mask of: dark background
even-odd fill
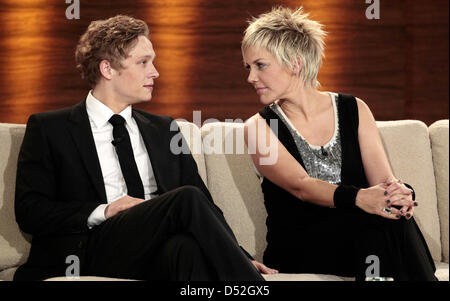
[[[428,125],[437,120],[449,118],[449,49],[449,0],[380,0],[380,19],[368,20],[365,13],[368,6],[364,0],[307,0],[303,1],[261,0],[200,0],[80,1],[80,19],[67,20],[65,0],[0,0],[0,122],[25,123],[29,114],[71,106],[83,100],[90,88],[80,77],[75,67],[74,50],[80,36],[92,20],[108,18],[117,14],[126,14],[145,20],[150,27],[150,36],[157,54],[156,67],[160,73],[151,102],[137,106],[147,111],[192,121],[192,110],[201,110],[203,122],[206,118],[227,119],[246,119],[262,108],[254,91],[246,81],[247,72],[243,67],[240,49],[240,41],[248,19],[266,11],[278,4],[294,8],[302,5],[312,18],[324,24],[327,33],[324,64],[319,74],[322,90],[353,94],[369,104],[377,120],[419,119]]]

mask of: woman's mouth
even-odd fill
[[[257,87],[255,88],[257,93],[258,95],[259,93],[259,95],[263,93],[266,89],[265,87]]]

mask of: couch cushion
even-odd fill
[[[30,237],[20,231],[15,220],[14,207],[15,183],[18,153],[21,145],[25,129],[25,125],[7,124],[0,124],[0,271],[16,266],[25,262],[28,256],[30,244]]]
[[[263,253],[266,247],[266,229],[265,222],[267,215],[264,205],[260,182],[256,174],[253,163],[247,151],[243,136],[243,124],[229,123],[208,123],[201,128],[208,181],[208,187],[216,204],[223,210],[225,218],[233,230],[239,242],[255,259],[262,261]]]
[[[441,261],[441,244],[439,218],[437,206],[436,188],[433,163],[427,126],[422,121],[406,120],[399,121],[386,121],[377,123],[387,155],[395,176],[414,187],[416,194],[416,199],[419,203],[419,206],[415,208],[414,216],[426,240],[434,260]]]
[[[264,279],[268,281],[354,281],[354,278],[342,277],[333,275],[319,274],[296,274],[278,273],[280,274],[263,275]]]
[[[16,271],[18,267],[19,266],[15,266],[15,267],[5,269],[0,271],[0,281],[13,281],[13,278]]]
[[[206,186],[208,185],[207,181],[205,161],[202,151],[202,147],[201,134],[200,129],[194,124],[189,122],[183,121],[177,121],[177,123],[183,136],[185,139],[197,164],[199,173],[203,180]]]
[[[432,152],[437,191],[438,206],[438,210],[440,218],[441,239],[442,249],[442,260],[449,264],[449,119],[445,120],[441,120],[434,123],[429,127],[429,132]]]
[[[46,279],[45,281],[97,281],[137,281],[132,279],[116,278],[103,277],[95,276],[82,276],[80,277],[76,277],[72,278],[68,277],[54,277]]]
[[[319,274],[294,274],[278,273],[280,274],[264,275],[262,276],[268,281],[354,281],[354,278],[331,275]],[[449,267],[448,263],[446,263],[435,261],[436,269],[435,276],[441,281],[449,281]]]
[[[440,281],[449,281],[449,264],[444,262],[439,262],[435,261],[436,269],[435,275],[439,280]]]

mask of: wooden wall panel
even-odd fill
[[[294,7],[301,3],[313,18],[323,23],[328,34],[326,41],[326,56],[319,77],[323,89],[353,94],[365,100],[372,109],[377,120],[418,119],[428,124],[448,116],[448,0],[435,0],[424,3],[418,0],[380,1],[380,20],[369,20],[364,16],[367,5],[364,0],[335,1],[331,0],[278,1],[274,0],[144,0],[129,2],[114,0],[81,1],[80,20],[69,20],[64,16],[67,5],[64,0],[0,0],[0,122],[24,123],[31,113],[71,106],[85,98],[89,88],[76,71],[73,55],[79,37],[92,20],[103,19],[119,13],[131,15],[145,20],[150,27],[151,37],[157,56],[156,65],[161,75],[157,81],[152,102],[137,107],[151,112],[192,120],[193,110],[201,110],[203,120],[208,118],[225,119],[246,119],[261,108],[253,89],[246,83],[247,71],[243,68],[240,50],[240,41],[248,19],[268,10],[278,4]]]

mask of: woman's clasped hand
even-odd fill
[[[414,214],[414,208],[418,206],[418,202],[413,199],[413,192],[400,180],[389,179],[385,182],[359,191],[356,198],[356,206],[369,213],[376,214],[389,219],[399,219],[403,217],[406,219],[410,219]]]

